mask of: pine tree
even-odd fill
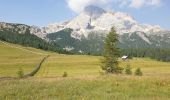
[[[117,49],[117,44],[116,46],[118,39],[118,35],[117,35],[115,30],[113,27],[110,32],[107,36],[104,43],[104,50],[103,59],[101,60],[102,66],[101,66],[103,70],[104,70],[108,73],[120,73],[122,72],[122,68],[120,67],[119,66],[118,59],[120,52],[118,47]]]

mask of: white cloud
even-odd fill
[[[150,5],[154,5],[159,6],[161,4],[161,0],[151,0],[150,3]]]
[[[140,8],[146,6],[159,6],[161,4],[161,0],[131,0],[131,2],[129,6],[133,8]]]
[[[109,3],[113,0],[66,0],[68,4],[69,8],[72,8],[70,9],[77,13],[81,12],[84,8],[85,7],[89,5],[95,5],[104,7],[109,6]]]
[[[130,6],[130,7],[134,8],[138,8],[142,7],[145,3],[145,0],[132,0]]]
[[[89,5],[96,5],[100,7],[107,8],[105,9],[110,8],[114,8],[115,6],[123,8],[125,7],[128,8],[126,7],[136,8],[140,8],[146,6],[156,6],[160,5],[161,1],[162,0],[66,0],[67,3],[70,9],[77,13],[80,13],[84,8],[85,7]]]

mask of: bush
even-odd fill
[[[125,69],[125,74],[130,75],[132,74],[131,68],[129,64],[128,64],[126,68]]]
[[[17,74],[19,78],[23,78],[24,74],[23,70],[20,68],[17,73]]]
[[[142,72],[140,68],[137,68],[135,71],[135,75],[138,76],[142,76]]]
[[[68,76],[66,71],[65,73],[64,71],[63,76],[63,77],[67,77]]]

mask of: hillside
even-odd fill
[[[27,73],[32,71],[35,67],[41,60],[42,58],[48,54],[47,52],[40,50],[28,47],[24,47],[19,45],[12,44],[5,42],[0,41],[0,56],[1,54],[0,59],[0,77],[15,77],[17,76],[17,72],[20,68],[23,69],[24,73]]]
[[[35,27],[27,26],[29,25],[20,24],[8,23],[0,22],[0,40],[2,41],[6,41],[12,43],[18,44],[29,47],[33,47],[38,49],[42,49],[48,51],[52,51],[60,53],[67,53],[66,51],[59,47],[59,45],[57,45],[57,43],[48,42],[32,33],[32,32],[34,28]]]

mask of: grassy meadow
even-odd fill
[[[160,62],[147,58],[134,58],[128,61],[120,61],[120,67],[126,67],[129,63],[132,68],[133,73],[136,68],[140,67],[143,73],[143,76],[127,75],[123,74],[119,75],[111,75],[103,73],[100,67],[100,56],[71,55],[63,55],[44,51],[36,49],[7,43],[7,44],[0,42],[0,77],[16,77],[18,69],[22,68],[25,74],[33,70],[36,65],[41,61],[44,56],[51,55],[42,65],[40,69],[37,74],[33,77],[21,79],[14,79],[8,80],[0,79],[0,90],[4,90],[0,92],[0,100],[36,100],[98,100],[170,100],[170,63],[164,62]],[[66,77],[61,77],[65,71],[68,76]]]
[[[23,69],[25,73],[27,73],[33,70],[34,67],[41,61],[44,56],[44,54],[46,52],[32,48],[19,46],[20,45],[15,45],[7,43],[0,42],[0,77],[15,77],[17,74],[17,72],[20,68]],[[43,54],[41,54],[42,52]]]
[[[83,77],[92,76],[92,77],[100,75],[100,74],[102,71],[100,67],[100,59],[101,57],[92,56],[74,55],[51,55],[43,64],[40,70],[36,75],[38,77],[61,77],[64,72],[67,72],[68,76],[71,77]],[[141,68],[143,73],[144,73],[144,76],[160,76],[165,77],[170,76],[170,63],[164,62],[159,62],[155,60],[152,60],[148,58],[133,58],[133,59],[128,61],[124,61],[120,60],[120,66],[124,68],[129,64],[132,68],[133,73],[134,72],[136,68],[140,67]]]
[[[98,75],[100,70],[101,70],[99,65],[99,61],[100,57],[89,56],[75,55],[51,55],[43,64],[41,68],[37,74],[36,73],[36,77],[60,77],[65,72],[67,73],[69,77],[90,76],[94,76]]]

